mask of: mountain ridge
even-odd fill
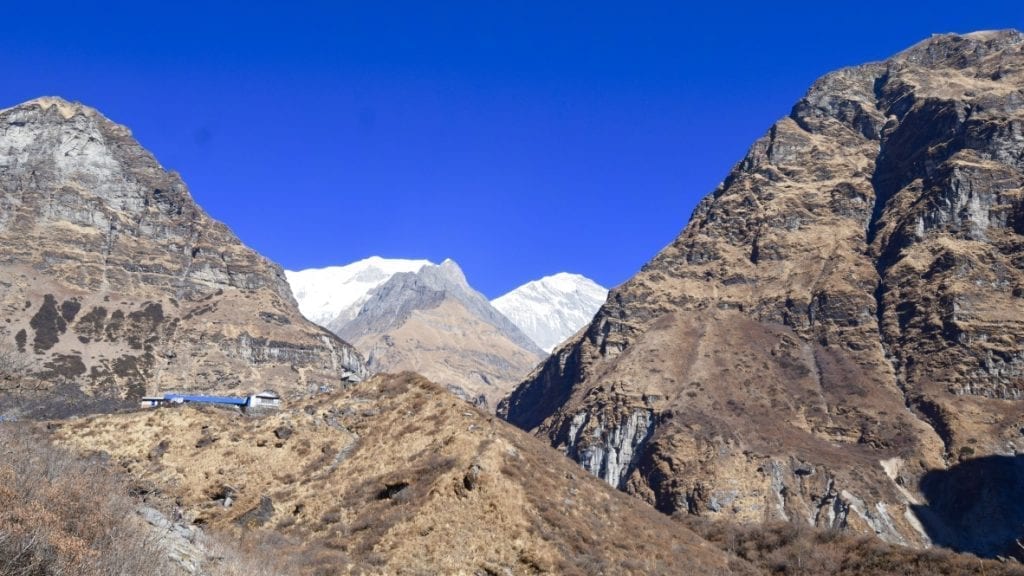
[[[526,350],[539,351],[533,341],[508,319],[493,308],[485,297],[470,286],[461,268],[450,258],[437,265],[426,265],[416,272],[399,272],[393,275],[385,282],[368,293],[368,298],[354,319],[339,330],[343,334],[356,338],[372,332],[380,332],[401,323],[412,310],[429,308],[450,295],[468,306],[472,313],[508,335],[511,340]],[[427,293],[425,297],[416,297],[412,295]]]
[[[385,282],[398,272],[417,272],[425,266],[434,264],[428,260],[404,259],[388,259],[377,256],[371,257],[341,266],[331,266],[293,271],[285,270],[286,276],[302,312],[308,319],[331,330],[335,330],[354,319],[371,291]]]
[[[537,369],[498,409],[509,420],[544,437],[595,474],[664,510],[749,522],[781,520],[866,533],[903,545],[927,546],[935,542],[987,556],[1000,555],[1020,534],[1021,507],[1000,499],[1024,478],[1018,467],[998,473],[1001,481],[958,486],[947,482],[939,493],[930,477],[955,474],[960,466],[1020,451],[1022,326],[1020,251],[1022,167],[1019,151],[1024,36],[1013,30],[964,36],[939,34],[884,61],[840,69],[817,80],[788,114],[757,140],[720,186],[700,202],[683,232],[628,281],[613,291],[593,322]],[[989,509],[986,534],[968,526]]]
[[[290,537],[310,549],[302,559],[328,567],[314,572],[401,574],[447,573],[534,574],[642,574],[657,573],[758,574],[749,566],[714,547],[680,524],[588,477],[547,446],[502,421],[466,405],[416,374],[378,375],[345,390],[308,397],[263,418],[240,417],[224,410],[187,406],[85,418],[62,423],[54,432],[58,443],[83,451],[109,453],[135,477],[159,482],[178,504],[177,513],[210,529],[248,539],[277,535],[265,541],[272,551]]]
[[[15,347],[2,352],[15,356],[25,368],[2,393],[6,409],[24,413],[106,410],[134,402],[144,394],[170,389],[248,392],[256,388],[276,388],[283,394],[325,386],[330,388],[366,375],[361,358],[348,344],[301,318],[281,268],[244,245],[225,225],[211,218],[194,202],[180,176],[166,169],[131,136],[130,130],[107,119],[95,109],[54,97],[44,97],[0,111],[0,271],[0,312],[4,319],[3,338]]]

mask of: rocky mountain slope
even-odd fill
[[[492,407],[543,359],[543,352],[508,319],[493,307],[482,294],[472,289],[458,265],[449,259],[438,266],[424,261],[371,258],[348,266],[329,269],[327,274],[314,270],[288,273],[301,308],[310,312],[312,318],[326,310],[324,325],[357,347],[366,356],[368,368],[373,372],[415,371],[445,386],[465,399]]]
[[[818,80],[792,110],[756,142],[719,188],[700,203],[683,233],[628,282],[614,290],[589,327],[560,349],[504,402],[499,411],[512,422],[550,440],[593,473],[665,510],[752,522],[779,520],[872,533],[888,541],[921,546],[932,542],[989,556],[1003,553],[1024,531],[1024,506],[1015,496],[1024,482],[1024,268],[1024,35],[1014,31],[935,36],[885,61],[839,70]]]
[[[0,112],[0,353],[20,370],[1,379],[4,415],[41,410],[51,412],[108,409],[161,390],[248,391],[271,388],[283,393],[336,386],[344,379],[358,379],[364,372],[361,357],[352,347],[301,317],[281,269],[245,246],[224,225],[211,219],[194,203],[179,175],[165,170],[132,137],[128,129],[111,122],[94,109],[55,98],[41,98]]]
[[[233,531],[261,544],[264,555],[299,541],[306,549],[299,557],[323,567],[310,573],[431,574],[751,574],[749,567],[707,544],[682,525],[595,480],[540,441],[467,405],[417,375],[378,376],[338,392],[287,405],[281,412],[258,419],[219,408],[172,407],[73,420],[51,426],[59,442],[77,450],[100,451],[124,465],[143,490],[158,490],[181,503],[181,516],[212,531]]]
[[[607,297],[608,290],[579,274],[560,273],[529,282],[491,301],[492,305],[507,317],[544,351],[549,353],[557,346],[590,322]]]

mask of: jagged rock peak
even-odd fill
[[[426,260],[383,259],[374,257],[345,266],[286,273],[304,315],[358,346],[367,358],[369,369],[374,372],[416,371],[433,379],[467,400],[492,407],[539,362],[543,354],[528,336],[490,304],[484,296],[471,287],[461,268],[450,258],[436,265]]]
[[[455,283],[462,286],[469,287],[469,283],[461,267],[453,260],[447,257],[439,266],[440,271],[443,271],[450,280]]]
[[[32,107],[36,107],[45,112],[52,109],[58,113],[65,120],[70,119],[76,115],[80,114],[89,117],[105,117],[94,108],[85,105],[76,101],[72,102],[57,96],[44,96],[32,99],[12,107],[0,110],[0,114],[15,109],[23,109]]]
[[[454,261],[447,259],[440,265],[428,265],[415,272],[400,272],[393,275],[385,282],[371,290],[355,317],[336,331],[342,337],[354,340],[373,334],[381,334],[404,323],[414,312],[437,308],[447,301],[457,302],[471,316],[493,327],[529,354],[540,355],[540,350],[521,330],[491,305],[483,295],[471,287],[461,269]]]
[[[965,68],[978,63],[981,59],[1010,47],[1019,46],[1024,40],[1024,34],[1015,29],[979,31],[964,34],[948,33],[935,35],[916,44],[894,56],[889,60],[906,62],[927,67],[946,67]]]

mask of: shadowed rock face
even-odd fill
[[[248,391],[272,387],[284,393],[338,384],[344,379],[357,379],[364,373],[361,358],[349,345],[300,317],[281,269],[242,244],[226,226],[209,218],[193,201],[180,177],[165,170],[132,138],[130,132],[87,107],[54,98],[42,98],[0,112],[0,319],[6,345],[15,347],[36,378],[19,381],[22,388],[4,391],[8,410],[12,394],[26,403],[21,409],[55,413],[106,409],[161,390]]]
[[[936,36],[888,60],[833,72],[817,81],[791,112],[759,139],[718,189],[700,203],[683,233],[628,282],[612,292],[590,327],[561,348],[505,401],[498,411],[512,422],[548,438],[595,473],[669,512],[681,511],[751,522],[779,519],[873,533],[894,543],[925,544],[930,538],[912,511],[924,499],[919,481],[930,470],[940,470],[965,457],[1015,453],[1024,443],[1022,436],[1024,371],[1024,38],[1017,31]],[[594,453],[617,454],[613,467]]]
[[[921,488],[927,502],[914,508],[936,544],[985,557],[1001,556],[1021,559],[1024,555],[1024,545],[1018,544],[1024,524],[1024,501],[1019,497],[1024,491],[1024,456],[989,456],[969,460],[945,470],[930,471],[922,479]]]

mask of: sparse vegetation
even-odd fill
[[[105,450],[135,478],[153,478],[206,533],[239,536],[244,543],[286,562],[294,574],[530,574],[544,572],[556,574],[755,574],[732,568],[725,554],[704,543],[664,515],[625,494],[612,490],[540,441],[450,396],[447,391],[412,374],[377,377],[335,394],[320,396],[260,419],[198,407],[113,414],[65,421],[53,433],[57,443],[85,451]],[[270,499],[263,525],[244,527],[236,520],[259,506],[264,496]],[[293,432],[280,449],[274,444],[283,425]],[[205,428],[218,442],[195,448]],[[153,448],[169,437],[167,448],[159,458],[149,458]],[[428,423],[415,433],[404,431],[410,419]],[[225,485],[238,489],[231,505],[225,506]],[[291,472],[298,480],[283,480]]]
[[[680,573],[681,567],[705,566],[691,573],[757,575],[982,574],[989,576],[1024,574],[1018,566],[940,550],[923,551],[887,545],[875,538],[812,530],[791,525],[743,526],[684,517],[673,520],[624,494],[611,491],[563,458],[553,458],[545,444],[448,398],[441,389],[409,375],[376,379],[300,410],[255,419],[221,411],[196,408],[127,413],[62,422],[50,432],[65,444],[109,452],[128,474],[101,457],[83,458],[51,446],[27,424],[0,427],[0,576],[166,574],[165,556],[151,527],[137,519],[138,493],[148,494],[149,505],[160,507],[162,489],[205,531],[198,542],[204,549],[203,573],[212,576],[244,576],[454,572],[467,566],[481,573],[631,574]],[[402,433],[409,403],[421,403],[433,435]],[[276,438],[285,424],[292,433],[284,447],[260,446],[256,440]],[[249,510],[262,511],[266,521],[246,528],[238,521]],[[347,426],[361,430],[360,442],[346,452],[339,447],[351,441]],[[317,461],[314,475],[280,473],[284,470],[300,470]],[[217,435],[221,441],[195,448],[203,434]],[[707,545],[682,526],[693,529],[714,546]],[[141,489],[145,478],[163,478]]]
[[[1014,561],[1003,562],[983,559],[942,549],[920,550],[887,544],[875,537],[830,530],[814,529],[790,523],[779,523],[763,525],[743,525],[719,521],[711,521],[680,514],[678,520],[723,550],[749,562],[767,575],[808,576],[878,576],[889,575],[912,576],[966,575],[1001,576],[1024,576],[1024,567]]]
[[[180,576],[184,571],[169,559],[162,531],[145,523],[135,512],[141,504],[138,493],[143,492],[120,471],[98,457],[85,458],[50,444],[39,430],[26,423],[0,425],[0,576]],[[206,532],[199,535],[196,545],[204,552],[202,573],[208,576],[288,576],[292,574],[330,574],[318,549],[292,542],[272,533],[241,541],[222,533]]]
[[[142,522],[132,513],[135,503],[124,480],[98,460],[83,460],[50,445],[26,425],[0,424],[0,570],[1,576],[48,576],[52,575],[117,576],[128,574],[150,574],[156,576],[174,573],[153,532],[142,528]]]
[[[21,386],[30,366],[30,361],[26,354],[19,352],[6,332],[0,332],[0,390],[12,390]]]

